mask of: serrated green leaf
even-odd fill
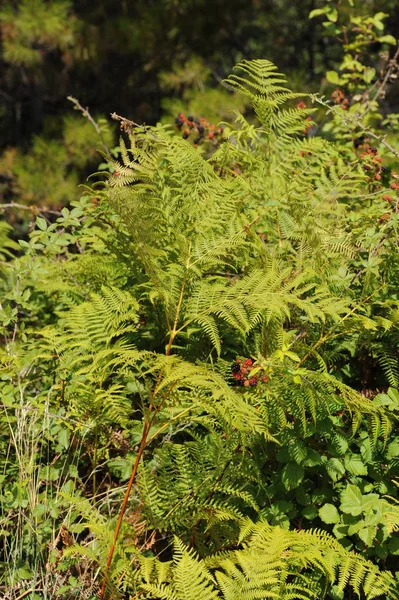
[[[331,479],[335,482],[339,480],[345,473],[345,468],[342,460],[337,458],[330,458],[326,464],[326,468],[327,472]]]
[[[348,525],[339,523],[334,526],[333,531],[333,532],[337,539],[341,539],[348,535]]]
[[[342,492],[340,497],[341,499],[341,503],[340,508],[342,512],[355,516],[360,515],[363,509],[362,495],[360,490],[357,486],[349,484]]]
[[[293,462],[291,462],[284,466],[281,477],[284,487],[288,490],[294,489],[299,486],[303,479],[304,475],[304,471],[303,467]]]
[[[318,514],[318,512],[317,507],[313,505],[310,505],[306,507],[301,511],[302,516],[303,516],[307,519],[312,520],[316,518]]]
[[[364,70],[363,75],[364,80],[366,83],[370,83],[373,79],[376,73],[375,69],[371,67],[369,67]]]
[[[387,447],[386,456],[387,459],[390,460],[397,458],[399,455],[399,438],[396,438],[395,440],[390,443]]]
[[[367,475],[368,471],[366,466],[363,463],[360,456],[355,454],[350,454],[345,457],[344,462],[345,468],[349,473],[356,476],[363,475]]]
[[[337,509],[334,505],[327,503],[319,509],[318,513],[320,518],[323,522],[328,524],[339,523],[340,519],[339,513]]]
[[[375,538],[376,532],[376,527],[366,527],[362,529],[358,532],[359,539],[360,538],[366,545],[366,546],[370,546],[372,545]]]
[[[307,454],[307,450],[305,444],[300,440],[293,440],[288,447],[288,451],[291,458],[298,464],[302,464],[306,458]]]

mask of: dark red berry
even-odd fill
[[[234,373],[238,373],[240,371],[241,367],[240,363],[236,361],[232,364],[231,369],[231,371]]]

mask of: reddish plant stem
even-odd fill
[[[104,599],[105,590],[107,582],[109,570],[112,562],[116,544],[119,534],[130,493],[137,474],[139,464],[143,453],[146,446],[148,434],[150,429],[152,420],[147,419],[144,426],[140,445],[133,468],[132,472],[125,494],[118,518],[117,524],[114,533],[114,537],[109,553],[100,594],[100,600]]]
[[[155,397],[158,391],[159,385],[162,379],[162,373],[160,373],[152,396],[152,400],[144,426],[140,445],[133,468],[131,476],[127,487],[122,505],[119,514],[112,544],[110,548],[99,598],[99,600],[104,600],[106,586],[110,567],[112,562],[116,544],[123,520],[131,490],[137,474],[139,464],[143,453],[147,444],[148,435],[155,418],[165,400],[169,395],[177,383],[175,382],[161,400],[160,404],[154,410],[153,403]],[[187,260],[185,273],[182,281],[180,294],[177,307],[173,329],[170,334],[169,341],[165,351],[166,357],[170,355],[172,347],[177,331],[177,327],[184,296],[185,287],[189,268],[190,252]],[[119,118],[116,114],[113,118]]]
[[[132,472],[124,497],[119,514],[114,534],[112,545],[111,545],[105,569],[103,582],[100,593],[99,600],[104,600],[109,571],[113,558],[114,552],[126,509],[131,490],[135,480],[141,458],[146,447],[149,433],[156,416],[163,404],[172,391],[176,384],[175,382],[162,398],[158,406],[154,408],[153,403],[149,406],[148,414],[144,424],[143,431],[139,448],[134,464]],[[162,375],[159,376],[153,395],[153,402],[157,392]]]

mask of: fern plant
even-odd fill
[[[361,223],[363,198],[369,195],[364,170],[340,145],[306,135],[312,110],[292,105],[305,95],[292,93],[270,61],[245,61],[226,82],[253,102],[254,115],[239,116],[224,128],[224,141],[211,156],[176,136],[167,126],[139,127],[125,119],[121,125],[131,134],[120,141],[121,160],[108,159],[111,175],[86,191],[84,198],[52,223],[40,218],[21,257],[6,265],[3,287],[6,310],[12,310],[12,320],[3,322],[4,344],[1,357],[3,389],[13,397],[3,416],[3,438],[20,488],[27,477],[14,440],[7,447],[6,434],[19,414],[18,391],[22,390],[23,405],[47,417],[56,429],[39,445],[30,468],[40,474],[42,464],[59,470],[68,485],[66,490],[47,482],[61,508],[68,501],[70,512],[54,513],[54,528],[68,532],[70,541],[59,556],[53,535],[50,555],[55,588],[66,591],[56,575],[68,571],[76,577],[82,555],[96,583],[90,590],[103,598],[125,593],[157,598],[209,597],[338,597],[349,582],[356,593],[368,598],[396,594],[393,576],[347,550],[327,532],[287,531],[272,523],[274,497],[295,492],[314,466],[330,491],[345,472],[356,478],[356,471],[331,446],[341,447],[353,436],[369,435],[371,456],[394,441],[396,408],[388,402],[376,401],[350,386],[342,362],[372,331],[374,344],[396,329],[395,313],[384,300],[381,284],[359,265],[369,222]],[[276,475],[276,448],[290,455]],[[7,473],[5,483],[10,511],[13,485]],[[392,280],[380,269],[384,287],[392,287]],[[136,547],[155,553],[157,558],[142,557]],[[385,500],[379,506],[397,523]],[[21,565],[32,560],[21,546]],[[58,447],[51,435],[63,435],[64,444]],[[19,583],[5,569],[4,580]],[[299,528],[293,515],[285,524]],[[6,541],[4,556],[10,556],[10,541]],[[358,482],[366,496],[366,478]],[[41,566],[47,562],[42,544]]]
[[[240,549],[225,551],[200,561],[193,551],[184,546],[179,540],[175,540],[173,562],[166,564],[150,558],[141,559],[138,588],[145,598],[200,598],[207,599],[221,597],[232,600],[239,597],[324,598],[328,583],[335,582],[338,594],[350,583],[357,595],[364,594],[366,598],[390,592],[390,578],[376,572],[360,557],[346,553],[338,543],[334,543],[322,532],[315,531],[303,533],[289,532],[261,521],[255,524],[247,520],[242,526],[239,538]]]

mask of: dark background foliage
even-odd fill
[[[266,57],[274,62],[294,80],[318,83],[326,69],[333,68],[340,56],[340,47],[328,38],[320,20],[308,21],[308,15],[318,4],[313,0],[292,3],[285,0],[197,0],[117,1],[113,0],[61,2],[26,2],[15,0],[3,4],[0,20],[2,43],[0,50],[0,147],[15,146],[28,147],[32,134],[38,134],[51,127],[55,129],[61,117],[71,109],[65,97],[73,94],[93,111],[107,114],[112,111],[129,114],[139,121],[154,122],[161,117],[161,100],[166,94],[159,80],[160,73],[182,66],[195,56],[211,70],[213,84],[217,85],[239,60]],[[387,33],[396,33],[399,27],[399,7],[394,0],[364,2],[364,11],[371,13],[381,9],[391,15],[387,24]],[[11,55],[5,51],[6,44],[24,46],[39,53],[34,60],[22,55],[22,48],[18,47]],[[50,35],[55,12],[61,23],[59,37]],[[34,6],[29,11],[30,29],[28,37],[26,23],[20,21],[28,4]],[[56,12],[53,6],[61,6],[63,10]]]

